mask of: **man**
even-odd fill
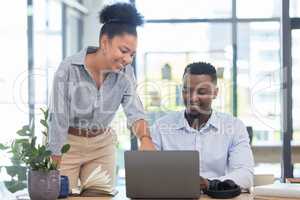
[[[182,94],[185,106],[185,110],[180,112],[176,112],[166,115],[155,122],[152,128],[151,134],[154,144],[158,150],[195,150],[199,151],[200,163],[201,188],[206,190],[209,186],[209,180],[218,179],[222,181],[227,179],[231,179],[242,188],[250,188],[253,184],[253,170],[254,164],[252,152],[249,143],[249,137],[243,123],[236,118],[228,114],[218,112],[212,109],[212,102],[216,97],[218,93],[216,70],[211,64],[200,62],[190,64],[186,67],[183,77],[183,85]]]

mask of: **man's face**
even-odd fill
[[[212,81],[212,80],[211,76],[207,75],[198,75],[186,74],[183,79],[183,85],[182,94],[187,113],[191,115],[198,116],[202,114],[210,114],[212,101],[217,96],[218,90],[217,86]]]

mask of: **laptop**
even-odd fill
[[[126,193],[127,197],[134,199],[198,199],[200,196],[199,164],[199,155],[198,151],[126,151],[124,156],[125,160],[125,165]]]

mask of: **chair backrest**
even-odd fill
[[[253,134],[253,130],[252,126],[248,126],[246,127],[249,137],[250,141],[250,145],[252,145]]]

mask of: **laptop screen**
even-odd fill
[[[126,189],[127,197],[134,198],[199,198],[200,194],[199,165],[199,151],[126,151],[125,156]]]

